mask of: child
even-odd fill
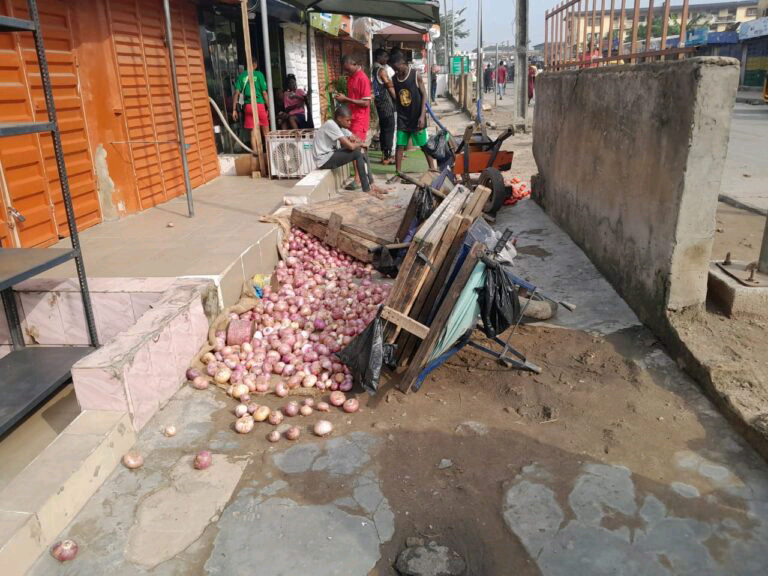
[[[397,125],[396,140],[396,155],[395,162],[397,172],[401,172],[404,151],[410,141],[424,151],[430,169],[435,169],[435,160],[424,150],[427,143],[426,118],[427,93],[422,79],[417,73],[407,62],[403,53],[393,51],[390,62],[395,71],[395,75],[392,80],[396,96]]]
[[[304,91],[297,88],[297,82],[294,74],[287,74],[285,81],[286,86],[283,98],[283,103],[286,115],[286,121],[287,128],[294,129],[304,129],[307,125],[305,111],[307,97]]]
[[[349,130],[352,123],[352,115],[348,107],[344,105],[340,105],[335,109],[334,118],[324,123],[320,129],[316,131],[313,144],[313,157],[318,168],[325,169],[336,168],[353,162],[359,174],[363,192],[371,193],[371,186],[367,170],[368,165],[367,158],[363,151],[364,143]]]

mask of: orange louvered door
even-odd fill
[[[41,0],[38,7],[64,153],[64,158],[78,226],[81,229],[100,222],[101,218],[86,130],[85,116],[80,95],[68,4],[60,0]],[[0,240],[5,245],[20,245],[25,247],[50,245],[69,233],[51,137],[45,134],[4,138],[0,144],[0,160],[2,171],[3,200],[24,216],[25,222],[6,222],[16,228],[8,238],[2,238],[3,230],[0,224]],[[15,33],[0,35],[0,82],[4,86],[0,93],[0,122],[47,121],[47,112],[32,33]],[[4,13],[21,18],[29,18],[24,0],[5,1],[0,7]],[[4,208],[3,217],[8,217]]]
[[[159,0],[111,0],[108,7],[120,84],[128,142],[122,145],[129,149],[133,165],[140,205],[143,210],[185,193],[181,159],[178,146],[176,121],[169,62],[165,40],[162,4]],[[192,4],[174,3],[172,10],[174,46],[189,167],[192,185],[197,186],[218,175],[218,164],[213,137],[213,126],[209,108],[195,8]]]

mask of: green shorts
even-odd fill
[[[407,147],[410,139],[415,146],[422,147],[426,145],[427,141],[427,129],[422,129],[414,132],[410,132],[397,130],[396,135],[396,145],[399,147]]]

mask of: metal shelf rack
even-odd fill
[[[0,293],[9,328],[13,350],[0,360],[0,435],[5,433],[39,405],[69,377],[72,365],[99,345],[65,165],[36,0],[27,0],[30,20],[0,16],[0,33],[33,32],[49,122],[0,123],[0,137],[49,132],[51,134],[72,247],[71,249],[49,248],[0,248]],[[65,347],[26,346],[12,286],[74,258],[81,292],[85,317],[91,346]]]

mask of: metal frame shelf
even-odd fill
[[[27,0],[30,19],[26,20],[0,15],[0,33],[17,32],[33,32],[48,118],[48,122],[0,123],[0,137],[50,132],[56,161],[72,249],[41,248],[0,248],[0,295],[8,324],[13,350],[0,360],[0,435],[4,434],[44,401],[70,377],[72,365],[99,345],[68,180],[40,23],[36,0]],[[81,292],[85,319],[91,346],[63,347],[26,346],[13,286],[42,272],[65,262],[74,258]]]

